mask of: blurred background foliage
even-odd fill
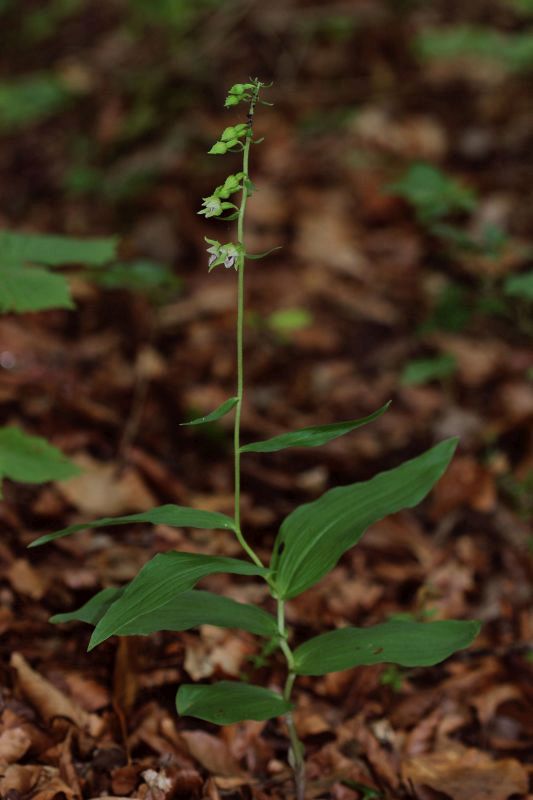
[[[186,280],[203,269],[203,228],[195,215],[198,199],[219,182],[226,165],[204,154],[229,116],[221,111],[226,86],[252,75],[273,81],[274,112],[260,121],[268,140],[258,155],[259,178],[274,195],[259,203],[266,220],[251,219],[251,240],[261,248],[283,241],[286,256],[302,261],[309,256],[299,231],[299,212],[310,202],[305,192],[326,198],[341,187],[357,235],[392,237],[399,228],[417,233],[421,248],[414,296],[423,297],[402,321],[421,343],[399,373],[408,384],[453,380],[457,359],[432,339],[438,332],[483,336],[489,331],[510,341],[524,342],[531,333],[532,282],[530,233],[533,202],[533,134],[529,90],[533,65],[532,0],[477,0],[469,3],[411,0],[365,0],[322,3],[305,0],[134,0],[26,0],[23,13],[15,0],[0,0],[0,23],[4,34],[0,65],[0,179],[9,189],[1,202],[0,225],[74,234],[121,234],[125,259],[94,279],[108,288],[122,286],[153,293],[154,285],[171,285],[173,270]],[[289,338],[310,325],[311,312],[292,306],[280,316],[249,316],[256,328]],[[388,298],[386,276],[356,276],[375,282],[377,291]],[[316,201],[315,219],[321,225],[321,203]]]

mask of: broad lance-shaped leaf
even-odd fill
[[[231,411],[238,402],[238,397],[231,397],[206,416],[199,417],[188,422],[180,423],[181,426],[189,426],[202,424],[216,421]]]
[[[351,420],[323,425],[304,428],[290,433],[279,435],[269,439],[248,444],[240,448],[242,452],[274,452],[291,447],[313,447],[322,445],[369,423],[381,416],[390,407],[390,401],[380,409],[368,416],[357,420]]]
[[[178,713],[183,716],[190,716],[220,725],[225,725],[247,720],[254,720],[261,721],[280,716],[291,710],[291,704],[280,695],[266,688],[233,681],[223,681],[210,685],[203,685],[185,684],[179,687],[176,698],[176,704]]]
[[[3,230],[0,234],[0,264],[17,264],[29,262],[49,266],[59,266],[77,264],[96,266],[102,266],[115,258],[118,240],[114,238],[92,238],[86,239],[56,235],[19,233]]]
[[[63,276],[54,274],[46,269],[39,267],[29,267],[19,264],[0,263],[0,312],[16,312],[20,313],[46,310],[54,308],[62,308],[71,309],[75,306],[70,295],[70,290],[67,282]]]
[[[62,452],[50,444],[43,438],[29,435],[16,426],[0,428],[0,498],[1,496],[1,482],[4,477],[23,483],[42,483],[48,481],[65,479],[80,473],[79,468],[65,457]]]
[[[294,653],[296,673],[303,675],[321,675],[358,666],[382,663],[392,663],[406,667],[431,666],[444,660],[457,651],[468,647],[479,633],[480,623],[476,621],[460,621],[453,620],[423,623],[407,621],[391,621],[368,628],[347,627],[332,631],[316,637],[299,646]]]
[[[277,635],[277,623],[274,617],[262,609],[255,606],[238,602],[226,597],[203,591],[191,590],[184,592],[153,612],[143,614],[121,629],[121,635],[146,635],[159,631],[181,631],[205,624],[228,628],[239,628],[260,636],[271,638]],[[56,615],[49,620],[54,623],[81,621],[96,625],[104,616],[112,605],[126,590],[122,589],[104,589],[76,611]]]
[[[234,521],[226,515],[216,512],[197,510],[172,504],[168,504],[140,513],[126,516],[103,518],[93,521],[75,524],[53,533],[43,535],[29,545],[29,547],[35,547],[75,533],[81,530],[115,526],[133,523],[142,523],[163,524],[175,527],[189,527],[203,529],[210,529],[235,530]]]
[[[357,543],[368,526],[388,515],[416,505],[424,498],[446,469],[456,447],[457,439],[453,438],[442,442],[418,457],[408,461],[396,468],[382,473],[367,481],[329,490],[317,500],[299,507],[284,520],[275,542],[271,565],[277,593],[281,599],[293,598],[312,586],[333,568],[342,554]]]
[[[51,617],[48,621],[54,624],[65,623],[75,621],[81,621],[95,626],[105,614],[110,607],[124,592],[124,587],[120,588],[107,588],[99,592],[77,610],[57,614]]]
[[[112,604],[107,612],[97,624],[90,641],[89,650],[93,648],[112,635],[134,633],[144,627],[154,626],[153,618],[174,602],[179,605],[179,596],[192,588],[202,577],[219,572],[252,576],[268,574],[268,570],[252,563],[226,557],[172,551],[157,555],[142,568],[138,574],[128,585],[118,600]]]

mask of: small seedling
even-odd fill
[[[234,535],[243,549],[243,559],[176,551],[156,554],[126,587],[105,589],[76,611],[55,616],[53,622],[81,620],[94,626],[89,650],[115,635],[146,635],[160,630],[181,631],[204,624],[243,629],[263,639],[262,657],[277,653],[287,662],[285,687],[260,686],[238,681],[223,681],[213,684],[182,684],[176,696],[177,713],[222,725],[248,720],[284,719],[290,742],[288,758],[294,773],[297,799],[305,798],[304,748],[293,720],[293,690],[297,676],[317,676],[362,665],[389,663],[407,667],[432,666],[470,644],[480,630],[477,621],[446,621],[422,622],[397,618],[368,628],[343,627],[295,644],[285,616],[286,603],[312,587],[334,568],[343,554],[359,542],[368,527],[389,514],[417,505],[444,473],[456,447],[457,439],[445,440],[415,458],[365,481],[331,489],[315,500],[292,511],[281,524],[268,563],[251,544],[241,522],[241,457],[251,452],[266,454],[297,446],[310,448],[325,444],[375,420],[387,410],[388,404],[364,418],[310,427],[259,442],[241,443],[241,415],[245,385],[243,349],[245,312],[245,268],[248,262],[265,256],[249,253],[245,241],[246,207],[254,186],[250,178],[250,156],[255,140],[254,120],[258,104],[270,105],[263,100],[264,83],[257,79],[231,87],[226,100],[226,108],[247,106],[245,120],[226,127],[210,151],[213,155],[240,154],[241,166],[204,199],[201,212],[206,218],[236,220],[235,237],[226,242],[206,237],[209,271],[224,266],[237,281],[236,393],[209,414],[186,423],[194,427],[234,412],[234,516],[173,505],[164,505],[139,514],[76,524],[37,539],[31,546],[42,545],[81,530],[144,523],[215,530]],[[254,576],[266,582],[274,612],[194,588],[203,577],[217,573]]]

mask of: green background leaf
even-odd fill
[[[70,290],[67,282],[63,276],[54,274],[45,269],[37,267],[29,267],[17,264],[0,263],[0,312],[29,312],[42,311],[54,308],[61,308],[72,309],[74,305],[70,295]]]
[[[79,474],[79,468],[65,457],[62,452],[50,444],[43,438],[29,435],[16,426],[0,428],[0,497],[1,495],[1,480],[6,477],[12,480],[24,483],[41,483],[53,480],[62,480]]]
[[[179,688],[176,698],[176,705],[179,714],[183,716],[191,716],[220,725],[226,725],[245,720],[265,720],[282,715],[291,709],[291,704],[284,700],[282,696],[265,688],[232,681],[222,681],[212,685],[200,685],[184,684]]]
[[[533,271],[509,276],[505,279],[504,290],[507,295],[521,298],[525,300],[532,301],[533,299]]]
[[[179,596],[193,587],[202,577],[219,572],[252,576],[268,574],[268,570],[252,563],[221,556],[207,556],[202,554],[173,552],[157,555],[142,568],[138,574],[128,585],[119,599],[114,602],[94,630],[89,646],[89,651],[111,636],[117,634],[132,634],[145,624],[154,630],[152,617],[163,611],[171,603],[179,604]]]
[[[136,523],[164,524],[175,527],[190,527],[202,529],[215,529],[234,530],[234,520],[225,515],[215,512],[198,510],[171,504],[167,504],[142,513],[119,517],[108,517],[88,522],[75,524],[63,529],[40,537],[29,545],[29,548],[39,546],[82,530]]]
[[[420,385],[435,380],[440,380],[449,377],[455,373],[457,369],[457,363],[455,357],[449,354],[443,354],[433,358],[423,359],[416,359],[408,363],[404,369],[401,378],[402,385]]]
[[[4,230],[0,232],[0,264],[31,263],[50,266],[61,266],[79,264],[94,266],[102,266],[115,258],[118,241],[116,238],[80,238],[56,235],[19,233]]]
[[[368,416],[357,420],[352,420],[318,426],[307,427],[294,432],[279,435],[267,440],[251,443],[240,448],[242,452],[273,452],[292,447],[313,447],[322,445],[371,422],[383,414],[390,407],[390,401],[380,409]]]
[[[368,628],[347,627],[325,633],[310,640],[298,647],[294,653],[296,673],[304,675],[321,675],[358,666],[382,663],[392,663],[406,667],[429,666],[439,663],[455,652],[470,645],[480,631],[480,624],[476,621],[448,621],[425,622],[391,621]]]
[[[289,599],[298,595],[314,584],[333,568],[342,554],[357,543],[368,526],[388,515],[418,504],[442,475],[449,463],[457,444],[457,439],[449,439],[394,469],[381,473],[368,481],[331,489],[315,501],[301,506],[289,515],[282,524],[275,542],[271,566],[277,591],[282,599]]]

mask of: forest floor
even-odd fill
[[[211,9],[201,2],[174,28],[164,20],[164,3],[77,2],[51,3],[48,18],[38,2],[28,2],[23,15],[10,3],[0,4],[0,22],[11,33],[0,57],[0,112],[6,85],[27,74],[54,75],[65,95],[39,117],[0,123],[1,227],[13,230],[120,237],[120,260],[172,266],[180,286],[151,300],[147,292],[98,287],[79,271],[71,276],[77,308],[0,319],[1,420],[47,437],[82,467],[82,475],[62,483],[30,486],[5,482],[0,550],[1,705],[0,710],[0,794],[8,800],[67,800],[111,797],[279,800],[294,797],[283,722],[245,722],[222,729],[175,714],[175,693],[179,683],[248,677],[255,683],[281,688],[285,675],[281,658],[254,667],[258,644],[251,634],[203,626],[198,630],[109,640],[87,655],[88,625],[49,625],[49,616],[79,607],[100,588],[126,583],[154,553],[173,549],[238,556],[239,547],[227,534],[142,525],[76,534],[29,553],[26,546],[38,535],[78,521],[132,513],[167,503],[233,513],[231,417],[205,428],[179,428],[179,422],[211,410],[235,392],[235,272],[219,268],[208,275],[204,237],[232,235],[196,214],[202,200],[236,164],[204,155],[218,133],[239,114],[222,110],[226,87],[253,74],[273,81],[272,108],[260,108],[251,168],[257,189],[249,203],[247,246],[254,253],[282,244],[281,250],[247,267],[246,392],[242,433],[248,442],[309,425],[365,416],[392,399],[391,409],[375,423],[319,449],[248,455],[243,461],[243,524],[259,553],[267,558],[280,521],[298,504],[398,464],[447,436],[460,436],[460,448],[448,472],[422,506],[377,523],[329,576],[286,607],[294,641],[343,625],[370,625],[402,612],[420,619],[475,618],[483,630],[471,648],[430,669],[369,666],[297,682],[295,719],[307,752],[308,798],[500,800],[527,796],[533,772],[531,520],[533,384],[531,300],[513,293],[511,277],[522,275],[532,261],[533,177],[530,70],[469,54],[423,60],[412,44],[435,27],[475,25],[516,36],[531,29],[512,3],[384,3],[234,2]],[[237,599],[269,606],[263,589],[249,579],[213,575],[201,585]],[[421,198],[412,164],[433,165]]]

